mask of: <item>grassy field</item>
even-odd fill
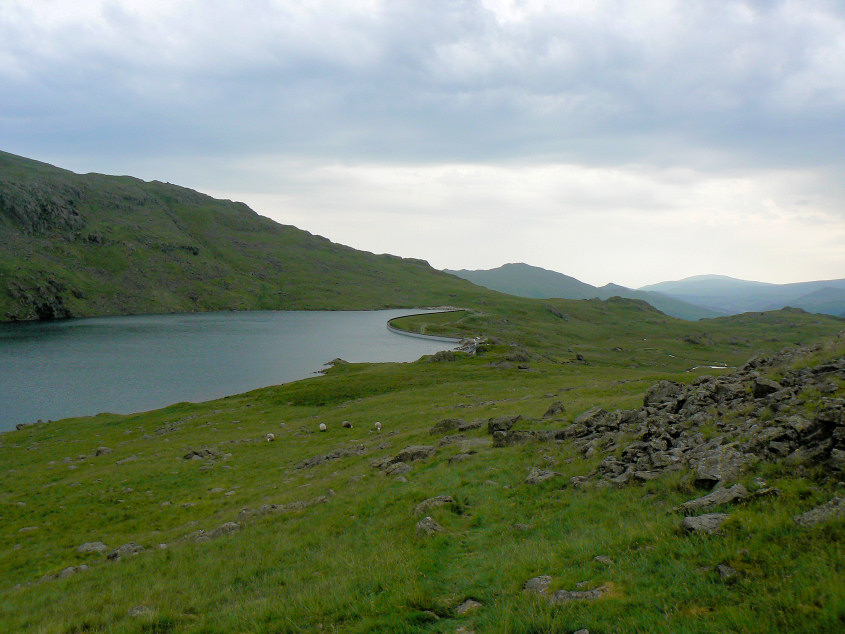
[[[812,470],[802,474],[779,464],[760,463],[742,477],[747,486],[762,477],[781,494],[736,505],[722,534],[706,537],[682,535],[675,506],[702,493],[685,472],[622,488],[573,488],[568,479],[589,472],[602,456],[586,458],[566,440],[494,448],[485,424],[490,417],[521,414],[519,429],[561,429],[594,404],[608,409],[639,407],[647,387],[662,377],[687,382],[700,375],[727,372],[694,365],[739,365],[753,355],[835,336],[845,321],[790,311],[690,323],[668,318],[637,301],[536,301],[509,299],[497,304],[480,302],[466,311],[404,318],[393,325],[427,333],[486,337],[475,357],[440,355],[405,364],[339,364],[320,377],[201,404],[184,404],[128,416],[105,415],[30,426],[0,436],[0,630],[11,632],[571,632],[586,627],[591,632],[834,632],[845,626],[842,520],[805,530],[791,519],[843,492],[836,479]],[[599,600],[551,605],[547,596],[523,592],[525,581],[540,574],[552,577],[549,592],[604,587],[611,590]],[[370,464],[414,445],[433,445],[435,452],[398,478]],[[454,503],[424,511],[446,530],[431,536],[417,534],[415,505],[436,495],[452,495]],[[133,541],[145,550],[113,561],[102,552],[77,553],[82,543],[99,541],[112,549]],[[428,430],[446,417],[485,423],[455,438]],[[536,485],[524,482],[531,467],[555,470],[559,476]],[[842,338],[815,353],[814,362],[845,354]],[[558,400],[566,410],[549,420],[541,417]],[[722,563],[739,572],[725,580],[714,571]],[[470,599],[481,605],[462,614],[461,606]],[[841,379],[834,395],[845,393]]]

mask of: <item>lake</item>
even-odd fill
[[[313,376],[327,362],[338,357],[351,362],[406,362],[454,346],[450,343],[395,334],[387,330],[388,319],[430,310],[389,310],[385,311],[265,311],[111,317],[44,322],[0,323],[0,431],[14,429],[16,424],[109,412],[128,413],[151,410],[181,401],[203,401]]]

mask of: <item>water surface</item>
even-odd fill
[[[447,343],[403,336],[387,331],[386,323],[390,318],[422,311],[392,310],[388,311],[264,311],[116,317],[25,323],[0,323],[0,431],[13,429],[16,424],[108,412],[129,413],[154,409],[182,401],[202,401],[313,376],[326,362],[338,357],[354,362],[411,361],[451,346]]]

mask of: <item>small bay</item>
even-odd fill
[[[80,319],[48,322],[0,323],[0,431],[13,430],[16,424],[109,412],[126,413],[145,411],[184,401],[202,401],[313,376],[325,363],[337,357],[352,362],[406,362],[453,346],[447,342],[398,335],[386,329],[389,318],[428,311],[410,310],[379,311],[267,311],[133,316]]]

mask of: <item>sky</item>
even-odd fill
[[[612,282],[632,287],[705,273],[778,283],[845,277],[845,3],[841,0],[610,0],[397,0],[393,1],[235,0],[0,0],[0,149],[76,171],[122,174],[174,183],[246,203],[260,214],[362,250],[426,259],[436,268],[485,269],[516,261],[556,270],[597,286]]]

